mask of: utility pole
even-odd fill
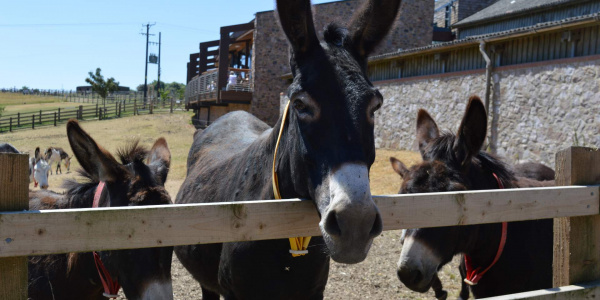
[[[150,26],[154,26],[156,24],[152,24],[148,23],[145,25],[147,30],[145,34],[141,33],[142,35],[146,35],[146,45],[145,64],[145,72],[144,91],[144,95],[143,100],[144,106],[146,105],[147,101],[147,80],[148,60],[148,54],[149,36],[152,34],[149,34],[149,30]]]
[[[161,32],[159,32],[158,52],[158,88],[157,99],[160,99],[161,96],[160,91],[160,75],[161,71],[160,67],[161,49]],[[164,102],[164,99],[163,100]]]

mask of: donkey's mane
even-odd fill
[[[514,173],[510,167],[498,157],[484,151],[480,151],[472,158],[471,165],[473,167],[484,169],[496,174],[505,187],[514,187],[516,179]],[[428,159],[440,159],[450,163],[452,166],[456,167],[460,166],[460,163],[456,157],[453,148],[457,137],[452,133],[447,131],[443,131],[438,138],[437,138],[424,149],[425,151],[424,156]]]
[[[122,164],[126,165],[133,162],[142,162],[146,157],[148,153],[147,149],[139,144],[139,139],[137,139],[118,149],[116,153],[120,160]]]
[[[75,170],[79,176],[79,181],[72,179],[65,180],[62,187],[66,189],[66,197],[67,201],[62,206],[73,208],[91,207],[91,204],[95,190],[98,185],[99,181],[97,177],[90,174],[86,171],[82,169]],[[136,139],[125,146],[117,150],[117,156],[123,165],[142,163],[148,154],[148,150],[139,144],[139,140]]]

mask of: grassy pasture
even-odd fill
[[[29,104],[52,103],[56,102],[60,102],[64,100],[63,97],[57,96],[48,96],[30,95],[26,95],[19,93],[4,93],[0,92],[0,106],[7,106]]]
[[[12,105],[5,107],[4,114],[13,114],[20,113],[23,115],[30,115],[33,113],[39,113],[40,110],[44,111],[49,111],[56,110],[59,108],[63,109],[66,108],[73,108],[78,107],[82,103],[64,102],[48,102],[46,103],[40,103],[18,104]]]
[[[189,122],[192,113],[179,112],[172,115],[166,114],[144,115],[100,121],[81,122],[82,126],[99,144],[112,153],[115,153],[118,148],[123,147],[132,140],[139,139],[141,144],[149,148],[157,138],[162,136],[166,138],[172,155],[172,162],[167,184],[170,194],[174,198],[179,186],[182,182],[186,172],[186,162],[189,149],[195,129]],[[35,147],[46,148],[50,146],[62,147],[71,155],[73,155],[66,136],[66,124],[61,124],[56,127],[46,127],[34,130],[26,130],[0,134],[0,141],[11,143],[21,151],[28,152],[33,155]],[[75,172],[56,176],[51,175],[49,179],[50,189],[57,191],[63,191],[60,187],[65,178],[74,178]],[[71,170],[79,169],[79,163],[73,159]],[[63,168],[63,174],[67,171]]]
[[[187,155],[192,142],[195,129],[189,122],[192,113],[184,112],[177,112],[173,114],[164,114],[144,115],[100,121],[81,122],[82,127],[101,145],[112,153],[134,139],[139,139],[142,145],[149,147],[160,136],[165,137],[171,151],[172,161],[166,187],[173,200],[185,177]],[[328,284],[325,293],[325,299],[434,299],[433,292],[421,294],[410,291],[400,283],[395,274],[395,267],[401,248],[399,243],[400,231],[387,231],[375,240],[367,260],[360,264],[348,265],[332,262]],[[378,149],[375,162],[371,168],[371,190],[374,195],[397,193],[402,179],[390,168],[389,157],[393,155],[408,165],[420,162],[420,155],[415,152]],[[36,146],[43,148],[50,146],[62,147],[71,155],[73,154],[67,141],[65,123],[58,126],[0,134],[0,142],[9,142],[21,150],[33,154]],[[174,299],[183,299],[200,298],[200,287],[174,257],[172,273],[173,279]],[[460,277],[456,271],[457,260],[440,270],[440,277],[445,287],[449,292],[449,298],[457,298],[460,285]],[[75,178],[75,170],[79,168],[79,163],[73,158],[70,174],[63,166],[63,175],[50,175],[50,189],[59,192],[64,191],[60,187],[64,179]],[[125,299],[122,293],[120,299]]]

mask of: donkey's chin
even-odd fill
[[[339,263],[352,264],[360,263],[365,260],[371,247],[373,241],[373,237],[364,242],[348,241],[342,241],[338,239],[334,238],[327,234],[323,232],[323,237],[327,246],[329,254],[333,260]]]
[[[433,277],[428,281],[423,281],[418,284],[419,285],[410,286],[406,286],[413,291],[420,293],[424,293],[428,292],[432,285],[433,281]]]

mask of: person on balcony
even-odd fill
[[[214,79],[213,82],[212,80],[208,86],[207,84],[207,91],[210,92],[214,91],[216,89],[216,85]]]
[[[228,79],[228,83],[226,89],[228,91],[234,88],[234,87],[237,83],[237,77],[234,71],[231,71],[229,76]]]

